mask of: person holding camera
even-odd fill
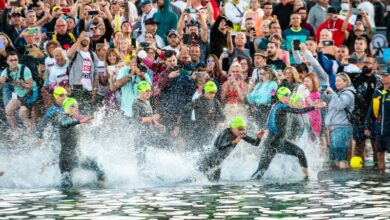
[[[142,80],[146,81],[150,84],[153,84],[148,74],[146,74],[146,69],[145,71],[141,70],[143,66],[137,63],[136,56],[131,61],[131,66],[126,66],[121,68],[119,73],[114,84],[114,89],[119,90],[120,88],[121,94],[121,104],[120,108],[123,112],[126,117],[131,118],[133,117],[133,111],[132,107],[134,102],[137,98],[139,96],[137,86]]]
[[[298,42],[294,44],[299,46],[300,42],[305,43],[308,37],[310,37],[310,32],[306,29],[301,27],[301,17],[297,12],[293,12],[290,17],[290,21],[291,27],[288,29],[284,30],[282,36],[283,38],[286,42],[286,48],[285,48],[288,52],[291,48],[292,42]]]
[[[323,23],[318,26],[316,33],[316,38],[319,42],[322,29],[327,29],[331,32],[333,37],[334,45],[338,47],[339,46],[344,42],[345,38],[344,34],[343,33],[343,28],[342,28],[344,21],[338,17],[338,14],[336,9],[330,6],[327,10],[327,19]],[[352,31],[352,27],[349,23],[346,29],[349,33],[350,32]]]
[[[14,51],[10,51],[7,55],[7,61],[8,67],[1,72],[0,81],[0,89],[6,81],[12,94],[12,98],[8,103],[6,107],[6,115],[7,119],[10,124],[16,138],[19,134],[15,114],[18,109],[20,119],[22,120],[23,124],[27,130],[31,133],[32,125],[30,118],[30,113],[32,106],[34,102],[34,98],[37,99],[37,93],[34,94],[34,91],[37,91],[37,85],[34,81],[30,69],[24,65],[19,64],[19,58],[18,54]]]

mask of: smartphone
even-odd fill
[[[351,64],[357,64],[357,59],[355,58],[348,58],[348,63]]]
[[[131,38],[131,45],[135,46],[136,44],[136,39],[135,38]]]
[[[228,52],[228,49],[227,48],[223,48],[223,52],[226,53]]]
[[[10,5],[14,7],[20,7],[21,5],[22,4],[18,1],[13,1],[15,2],[10,2]]]
[[[147,48],[149,45],[149,43],[145,42],[141,42],[140,45],[140,47],[145,48]]]
[[[231,28],[233,28],[233,22],[229,20],[227,20],[226,23],[227,26]]]
[[[0,40],[0,49],[5,49],[5,44],[3,40],[1,38]]]
[[[37,34],[39,32],[39,28],[37,27],[32,27],[34,28],[29,28],[28,30],[28,34]]]
[[[67,7],[65,7],[60,10],[64,13],[70,13],[71,11],[71,9]]]
[[[192,43],[192,37],[190,35],[186,34],[184,35],[183,36],[183,43],[187,45],[191,45]]]
[[[91,31],[87,32],[86,33],[88,37],[93,37],[93,32]]]
[[[294,39],[293,42],[293,49],[296,51],[300,50],[300,45],[301,43],[299,39]]]
[[[221,0],[219,7],[220,5],[220,7],[224,7],[224,2],[225,1]]]
[[[185,11],[187,13],[196,13],[196,10],[193,8],[186,8]]]
[[[323,45],[326,46],[333,46],[334,45],[332,40],[325,40],[327,41],[323,41]]]
[[[88,15],[91,16],[100,14],[99,13],[99,11],[95,10],[90,10],[92,11],[88,11]]]
[[[327,87],[326,85],[321,85],[320,87],[321,91],[326,91]]]

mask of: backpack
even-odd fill
[[[354,108],[352,112],[348,110],[348,108],[347,106],[344,110],[346,111],[349,122],[353,125],[361,125],[363,121],[362,120],[362,115],[363,117],[367,114],[364,112],[362,112],[362,110],[361,106],[366,105],[366,102],[362,96],[356,92],[351,90],[346,90],[349,91],[353,94],[354,98]]]
[[[18,97],[23,104],[28,104],[30,105],[34,103],[38,100],[39,96],[39,90],[37,86],[35,86],[23,97]],[[24,81],[25,79],[25,72],[24,72],[26,65],[22,64],[19,77],[18,79]],[[11,76],[11,71],[7,66],[7,70],[6,71],[8,80],[13,81],[13,79]],[[13,92],[13,87],[11,87],[11,92]],[[35,82],[34,80],[33,78],[33,82]]]

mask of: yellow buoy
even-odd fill
[[[357,156],[353,156],[350,161],[350,167],[353,169],[358,169],[362,168],[363,165],[363,161],[361,157]]]

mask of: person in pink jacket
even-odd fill
[[[303,84],[309,93],[305,100],[305,107],[313,106],[316,103],[320,101],[320,99],[319,84],[316,75],[312,73],[309,73],[304,77]],[[317,108],[317,110],[312,111],[305,114],[308,114],[310,123],[313,130],[317,137],[320,137],[322,124],[321,112]]]

